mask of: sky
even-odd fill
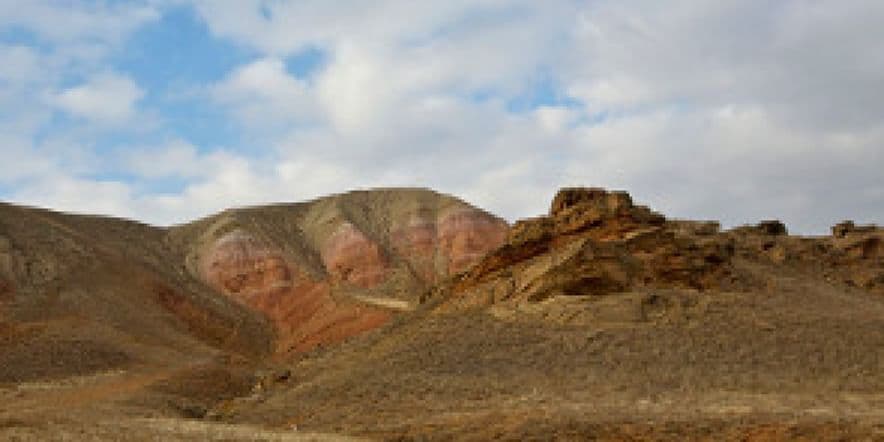
[[[671,0],[448,0],[439,2],[340,0],[0,0],[0,200],[59,210],[126,217],[158,225],[178,224],[234,206],[305,200],[356,188],[418,186],[453,194],[511,220],[544,214],[556,190],[564,186],[595,186],[629,191],[635,200],[671,217],[721,220],[725,227],[779,218],[795,233],[823,234],[838,220],[884,224],[884,2],[877,0]]]

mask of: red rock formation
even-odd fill
[[[217,241],[203,261],[202,275],[218,289],[245,303],[250,303],[251,298],[281,289],[289,289],[292,284],[291,269],[281,254],[266,247],[244,232],[236,231],[226,235]],[[259,298],[253,302],[262,302]]]
[[[459,273],[467,269],[484,257],[487,253],[504,244],[509,228],[505,222],[474,209],[457,209],[444,214],[439,218],[437,239],[440,253],[446,260],[447,274]]]
[[[390,319],[389,313],[375,308],[353,304],[336,302],[331,296],[329,283],[322,281],[316,281],[291,262],[286,260],[281,252],[268,247],[244,232],[237,231],[226,235],[212,245],[202,260],[201,272],[204,279],[211,285],[223,293],[266,315],[276,327],[278,332],[277,349],[279,353],[307,351],[317,346],[338,342],[352,336],[383,325]],[[358,277],[346,280],[353,282],[373,281],[369,278]],[[344,259],[336,262],[353,263]],[[351,271],[345,274],[351,276],[355,273]],[[346,247],[341,247],[346,252],[350,250]],[[364,272],[355,275],[369,274]]]
[[[321,250],[322,260],[328,272],[336,282],[344,282],[364,288],[370,288],[384,281],[387,271],[387,261],[379,245],[371,240],[351,223],[343,223],[338,228],[327,240]]]
[[[506,223],[483,212],[469,208],[458,208],[447,212],[443,212],[437,221],[429,212],[419,212],[412,215],[405,224],[391,231],[391,242],[396,253],[406,259],[420,278],[426,283],[435,283],[450,275],[462,272],[477,262],[484,256],[504,243],[509,228]]]
[[[408,200],[404,202],[394,198],[386,203],[382,198],[372,202],[356,201],[341,205],[355,211],[351,214],[332,205],[324,205],[305,213],[291,212],[294,216],[286,219],[247,221],[255,224],[255,230],[234,230],[216,239],[200,252],[199,273],[202,279],[219,291],[263,314],[277,327],[279,351],[300,351],[326,344],[375,328],[387,322],[392,314],[389,310],[368,304],[365,298],[381,295],[399,299],[416,296],[429,286],[466,269],[505,241],[508,227],[504,221],[461,203],[446,201],[444,205],[434,200]],[[268,245],[258,234],[286,242],[288,238],[274,236],[293,225],[299,230],[292,231],[293,255]],[[314,264],[322,264],[325,274],[320,274],[318,267],[300,267]],[[363,198],[366,194],[353,194],[349,198]],[[440,205],[449,209],[438,210]]]
[[[422,281],[430,283],[436,282],[438,278],[436,267],[437,227],[434,217],[428,212],[419,212],[410,216],[404,224],[391,232],[391,241],[395,252],[406,259],[416,274]]]

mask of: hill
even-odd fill
[[[627,193],[578,188],[559,191],[546,215],[507,226],[505,222],[452,197],[425,190],[395,189],[353,192],[308,202],[231,210],[189,224],[162,229],[122,220],[67,215],[6,205],[0,208],[0,399],[0,435],[44,439],[61,434],[112,440],[115,434],[154,439],[296,440],[347,435],[376,439],[537,440],[884,440],[884,229],[841,222],[828,237],[796,237],[776,220],[722,231],[716,222],[672,220],[632,201]]]

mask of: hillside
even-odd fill
[[[122,220],[67,215],[6,205],[0,208],[0,404],[0,436],[41,439],[59,436],[112,440],[117,433],[152,439],[298,440],[346,435],[375,439],[510,440],[884,440],[884,229],[842,222],[826,237],[796,237],[776,220],[724,231],[715,222],[672,220],[632,201],[627,193],[581,188],[560,190],[547,214],[512,225],[455,198],[424,190],[398,189],[353,192],[302,203],[234,209],[185,225],[162,229]]]
[[[516,223],[504,244],[466,271],[426,292],[423,305],[413,317],[377,334],[305,359],[294,368],[297,376],[266,391],[225,404],[222,415],[232,421],[341,431],[379,438],[483,440],[568,439],[631,440],[882,440],[884,433],[884,296],[882,289],[881,229],[843,224],[833,229],[833,236],[809,238],[788,236],[784,225],[774,220],[722,232],[717,223],[671,220],[634,203],[627,194],[594,189],[565,189],[555,198],[549,215]]]
[[[0,355],[0,382],[22,382],[138,365],[164,364],[169,358],[197,359],[227,353],[250,357],[262,357],[269,353],[272,333],[267,322],[235,303],[220,297],[186,272],[175,260],[176,253],[168,247],[163,230],[128,221],[85,216],[71,216],[41,210],[3,205],[0,209],[0,284],[2,290],[0,321],[3,351]]]
[[[387,323],[397,310],[407,310],[416,305],[420,294],[436,283],[464,270],[503,242],[508,228],[505,222],[456,199],[425,190],[396,189],[353,192],[307,203],[230,211],[169,231],[169,243],[183,254],[188,273],[205,282],[217,291],[265,315],[277,327],[276,351],[281,354],[303,352],[320,345],[331,344]]]

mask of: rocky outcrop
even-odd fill
[[[827,278],[840,280],[854,287],[860,288],[878,293],[884,294],[884,228],[873,225],[857,226],[850,221],[833,226],[833,237],[824,239],[824,243],[815,245],[812,250],[792,251],[791,255],[824,262],[824,272]]]
[[[832,236],[836,238],[846,238],[849,236],[853,236],[857,234],[866,234],[875,233],[879,228],[875,225],[864,225],[858,226],[851,220],[846,220],[831,227]]]
[[[556,195],[546,216],[519,221],[513,226],[504,245],[481,260],[460,277],[427,293],[424,299],[444,299],[437,309],[443,311],[468,307],[492,306],[498,314],[504,309],[538,312],[549,317],[551,312],[534,306],[568,298],[595,298],[616,294],[630,294],[625,298],[650,296],[662,290],[696,293],[760,290],[771,280],[769,276],[758,276],[760,268],[788,274],[813,275],[830,284],[843,284],[873,292],[884,292],[884,230],[874,226],[857,226],[849,220],[834,226],[832,237],[791,237],[785,225],[776,219],[723,232],[715,221],[668,220],[644,206],[635,205],[628,194],[595,188],[566,188]],[[573,302],[558,301],[549,305],[566,304],[573,307]]]
[[[810,273],[821,278],[828,283],[843,283],[852,287],[884,294],[884,229],[874,225],[857,226],[851,221],[845,221],[832,227],[832,236],[798,237],[785,234],[785,227],[778,227],[763,223],[756,226],[748,226],[738,227],[724,234],[735,242],[737,255],[747,261],[761,262],[766,265],[774,265],[787,270]]]
[[[548,216],[521,221],[514,225],[504,246],[488,255],[453,283],[440,290],[457,305],[519,304],[534,303],[561,296],[598,296],[654,288],[680,288],[698,290],[723,287],[736,281],[730,263],[734,253],[732,239],[717,234],[717,225],[681,222],[669,222],[662,216],[643,206],[635,205],[628,194],[593,188],[588,189],[570,188],[561,190],[554,199]]]

